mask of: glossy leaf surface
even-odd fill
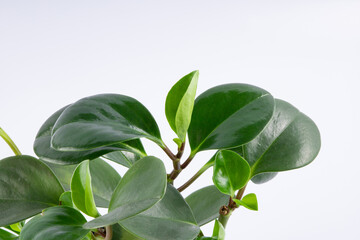
[[[115,94],[101,94],[84,98],[67,107],[57,120],[52,131],[51,146],[57,150],[76,151],[85,150],[122,143],[122,142],[145,137],[163,146],[158,127],[154,119],[148,110],[139,102],[131,97]]]
[[[107,214],[97,218],[86,224],[84,227],[89,228],[94,228],[114,224],[122,220],[138,214],[148,209],[162,199],[165,193],[167,179],[165,167],[162,161],[154,157],[145,157],[134,163],[134,165],[126,172],[113,194],[109,207],[109,211]]]
[[[58,206],[56,207],[48,208],[40,215],[35,217],[28,222],[24,227],[20,235],[20,240],[63,240],[81,240],[88,234],[89,230],[81,228],[82,226],[86,221],[86,220],[81,213],[74,209],[66,206]]]
[[[191,194],[185,199],[191,208],[197,223],[201,226],[219,217],[219,210],[222,206],[227,204],[229,200],[229,196],[220,192],[215,185],[211,185],[196,191]]]
[[[0,228],[0,240],[15,240],[19,238],[17,237],[19,236],[15,235],[15,233],[11,233],[5,230]]]
[[[115,189],[120,181],[121,178],[117,171],[108,164],[103,160],[98,158],[90,161],[90,170],[92,187],[96,206],[101,207],[108,208],[112,194]],[[73,173],[77,165],[61,165],[46,163],[54,172],[60,181],[63,186],[66,190],[70,190],[70,184]]]
[[[46,120],[39,130],[36,137],[34,144],[34,151],[39,158],[48,162],[59,164],[76,164],[84,160],[96,158],[110,152],[119,150],[123,150],[139,152],[144,152],[143,147],[139,139],[129,141],[124,143],[107,146],[100,147],[85,151],[72,151],[70,152],[58,151],[52,148],[51,147],[51,134],[53,127],[55,123],[59,117],[68,106],[66,106],[56,112]]]
[[[287,102],[280,100],[276,100],[276,105],[274,115],[269,123],[261,134],[244,146],[244,156],[251,166],[252,172],[252,177],[260,173],[285,171],[302,167],[313,161],[319,152],[321,144],[319,130],[313,121]]]
[[[215,222],[213,232],[213,237],[214,237],[218,240],[224,240],[225,238],[225,230],[222,224],[217,220],[215,220]]]
[[[243,206],[248,209],[251,210],[257,211],[258,209],[258,204],[256,195],[253,193],[251,193],[244,196],[241,200],[235,199],[232,200],[238,205],[236,206]]]
[[[137,237],[131,233],[127,231],[122,227],[118,224],[114,224],[113,226],[112,224],[113,234],[112,240],[144,240],[141,238]]]
[[[0,220],[0,226],[6,226],[26,219],[39,213],[44,209],[58,204],[60,196],[64,191],[58,180],[50,169],[43,163],[39,160],[29,156],[23,155],[10,157],[0,160],[0,211],[1,215]]]
[[[232,196],[234,196],[235,191],[240,189],[246,185],[249,180],[250,174],[250,167],[246,160],[242,158],[239,154],[229,150],[221,150],[216,154],[215,158],[215,162],[213,174],[213,181],[216,187],[223,193]]]
[[[250,141],[258,135],[269,121],[272,115],[274,107],[274,99],[268,92],[260,88],[254,86],[243,84],[228,84],[215,87],[208,90],[196,98],[191,121],[188,132],[191,149],[193,154],[202,150],[231,148],[241,145]]]
[[[192,213],[190,208],[179,192],[170,184],[167,187],[166,193],[163,199],[155,205],[146,211],[120,222],[120,225],[130,232],[138,236],[147,240],[171,239],[176,240],[185,240],[194,239],[198,234],[200,230]]]
[[[93,217],[97,217],[99,214],[96,207],[95,202],[93,195],[92,188],[90,171],[89,160],[86,160],[79,164],[75,170],[72,177],[71,182],[71,196],[74,203],[77,208],[86,214]]]
[[[194,71],[180,79],[171,89],[168,94],[166,100],[165,107],[165,111],[167,119],[171,127],[178,136],[181,141],[184,142],[186,137],[186,133],[190,124],[191,118],[194,102],[198,80],[199,75],[199,71]]]

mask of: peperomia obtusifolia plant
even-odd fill
[[[237,208],[242,207],[257,211],[259,207],[255,193],[244,194],[250,180],[257,184],[265,183],[275,177],[278,172],[300,168],[313,161],[320,149],[320,134],[314,122],[289,103],[275,98],[266,90],[248,84],[234,83],[213,87],[195,98],[199,72],[194,71],[180,79],[171,89],[166,98],[165,113],[170,126],[177,136],[174,140],[177,152],[173,152],[162,140],[159,129],[152,115],[140,102],[128,96],[116,94],[102,94],[84,98],[59,110],[47,119],[38,132],[34,145],[34,151],[38,158],[21,154],[18,148],[5,132],[0,128],[0,134],[17,155],[0,160],[0,235],[0,239],[43,240],[113,239],[118,240],[185,240],[224,239],[226,223]],[[200,151],[217,150],[211,159],[190,179],[176,188],[175,181],[181,172],[188,168]],[[163,149],[174,165],[168,173],[162,161],[154,156],[148,156],[141,142],[142,137],[151,140]],[[212,185],[199,189],[185,198],[180,194],[209,168],[213,168]],[[122,177],[107,163],[108,159],[129,169]],[[205,237],[200,227],[214,220],[213,236]],[[187,138],[190,149],[189,157],[183,158]],[[107,214],[101,215],[97,208],[108,208]],[[88,222],[83,214],[89,215]]]

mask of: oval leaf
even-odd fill
[[[110,204],[108,214],[99,217],[85,224],[84,227],[90,229],[117,223],[121,220],[131,217],[148,209],[162,199],[165,193],[167,179],[165,167],[162,161],[154,157],[145,157],[138,161],[126,172],[113,194]]]
[[[219,210],[222,206],[227,204],[229,200],[229,196],[222,193],[218,190],[216,186],[212,185],[203,188],[194,192],[188,196],[185,200],[189,205],[193,213],[197,223],[201,226],[219,217]]]
[[[167,96],[165,106],[165,111],[167,119],[171,127],[178,136],[183,143],[186,137],[186,133],[190,124],[196,91],[198,81],[199,73],[198,71],[194,71],[189,74],[185,76],[181,79],[172,87]]]
[[[236,147],[248,142],[258,135],[269,121],[272,115],[274,106],[274,100],[270,93],[260,88],[254,86],[243,84],[228,84],[215,87],[208,90],[196,98],[190,126],[188,132],[192,155],[199,151],[211,149],[220,149]]]
[[[234,196],[235,191],[240,189],[246,185],[249,180],[250,174],[250,167],[246,160],[242,158],[239,154],[229,150],[221,150],[216,154],[215,161],[213,176],[213,181],[216,187],[223,193],[232,196]]]
[[[250,193],[243,197],[241,200],[237,199],[233,199],[233,200],[237,205],[238,206],[243,206],[249,210],[258,211],[258,204],[256,195],[254,193]]]
[[[26,224],[21,232],[20,236],[20,240],[60,240],[81,240],[88,234],[89,230],[81,228],[82,226],[86,221],[86,220],[81,213],[74,209],[66,206],[58,206],[56,207],[48,208],[40,215],[33,218]]]
[[[66,206],[74,208],[74,205],[72,199],[71,193],[72,192],[68,191],[66,192],[65,192],[61,195],[59,199],[60,205]]]
[[[115,94],[101,94],[81,99],[65,109],[56,122],[54,126],[51,141],[51,146],[57,150],[70,151],[74,151],[87,150],[100,147],[107,146],[143,137],[145,137],[163,146],[158,127],[154,119],[148,110],[139,102],[131,97]]]
[[[169,239],[169,237],[173,240],[185,240],[194,239],[199,233],[200,229],[197,225],[194,217],[189,206],[178,191],[173,186],[169,184],[167,188],[166,193],[163,199],[155,205],[146,211],[120,222],[120,225],[133,234],[147,240]]]
[[[89,165],[90,165],[91,182],[96,206],[106,208],[108,208],[112,194],[120,181],[121,178],[117,171],[102,159],[96,158],[98,159],[91,160]],[[70,190],[70,185],[72,176],[77,165],[59,165],[45,162],[53,171],[58,178],[63,186],[66,190]]]
[[[116,151],[107,154],[102,157],[109,160],[122,165],[128,168],[130,168],[135,162],[141,158],[142,157],[134,153],[128,152]]]
[[[90,216],[95,217],[99,216],[95,203],[92,190],[91,177],[90,172],[89,161],[87,160],[79,164],[75,170],[71,180],[71,195],[73,202],[78,209],[86,214]]]
[[[52,116],[50,116],[41,127],[38,132],[34,144],[34,151],[39,158],[48,162],[59,164],[76,164],[84,160],[90,160],[98,157],[110,152],[120,150],[133,151],[141,154],[145,154],[144,149],[139,139],[129,141],[124,143],[101,147],[93,149],[86,151],[72,151],[70,152],[58,151],[52,148],[51,147],[51,133],[54,126],[59,117],[68,106],[67,106],[55,112]]]
[[[59,204],[59,197],[64,191],[58,180],[52,171],[42,162],[30,156],[21,155],[2,159],[0,162],[0,211],[1,215],[0,222],[0,226],[6,226],[26,219],[39,213],[44,209]]]
[[[122,227],[118,224],[113,224],[112,227],[113,233],[112,240],[144,240],[141,238],[137,237],[129,232],[127,231]]]
[[[269,172],[276,172],[294,169],[302,167],[312,162],[319,152],[321,143],[319,130],[313,121],[287,102],[280,100],[276,100],[276,105],[273,117],[262,133],[253,140],[244,146],[244,156],[251,166],[252,172],[252,176],[262,173]]]

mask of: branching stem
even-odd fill
[[[189,186],[199,177],[210,167],[213,165],[213,162],[207,162],[198,172],[185,183],[180,187],[177,189],[180,193],[181,192],[187,188]]]

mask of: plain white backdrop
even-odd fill
[[[359,140],[360,40],[360,1],[341,0],[265,1],[87,1],[12,1],[0,0],[0,126],[11,136],[23,153],[33,155],[32,144],[38,129],[47,118],[58,109],[83,97],[100,93],[118,93],[135,97],[151,111],[158,123],[164,140],[175,152],[175,146],[171,140],[175,136],[168,125],[164,113],[164,105],[166,94],[173,84],[184,75],[196,69],[200,70],[198,94],[213,86],[226,83],[241,82],[255,85],[266,89],[276,97],[292,103],[316,122],[322,135],[322,149],[317,159],[305,168],[279,174],[273,181],[262,185],[250,184],[247,191],[258,194],[259,212],[252,212],[242,208],[234,212],[227,227],[227,240],[248,240],[269,239],[273,240],[336,239],[356,240],[360,238]],[[198,155],[189,168],[184,171],[176,182],[178,186],[186,180],[208,160],[212,153],[205,152]],[[185,195],[203,186],[211,184],[211,170],[195,184],[185,191]],[[148,153],[163,158],[170,171],[171,163],[154,144],[145,141]],[[0,140],[0,158],[13,155],[6,144]],[[205,226],[205,232],[210,235],[212,226]]]

